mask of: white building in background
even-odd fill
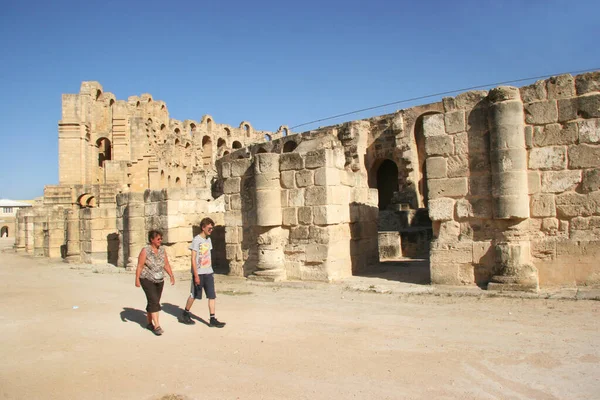
[[[17,210],[21,208],[31,207],[32,203],[25,202],[6,199],[0,199],[0,237],[14,237],[15,231],[15,221]]]

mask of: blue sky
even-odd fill
[[[598,50],[600,1],[422,1],[284,1],[74,1],[36,1],[20,2],[3,0],[0,15],[0,107],[3,116],[0,131],[0,198],[28,199],[42,195],[44,185],[58,183],[57,124],[61,116],[61,93],[78,93],[82,80],[95,80],[119,99],[146,93],[166,102],[172,119],[199,119],[205,114],[211,114],[217,123],[236,125],[245,119],[260,130],[276,130],[282,123],[291,126],[350,111],[409,98],[473,86],[521,78],[600,67],[600,54]],[[417,104],[406,103],[306,126],[297,131],[388,113]],[[422,104],[439,100],[435,98],[418,102]]]

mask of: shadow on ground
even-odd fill
[[[362,273],[355,274],[356,276],[378,278],[392,281],[424,285],[430,285],[431,281],[429,261],[420,259],[407,259],[403,260],[383,261],[376,266],[369,270]]]
[[[183,309],[177,305],[169,303],[162,303],[162,309],[165,313],[170,315],[176,318],[181,324],[182,322],[181,316],[182,318]],[[209,326],[209,323],[205,320],[197,316],[190,312],[191,317],[192,319]]]
[[[144,329],[146,329],[147,320],[145,311],[127,307],[124,307],[122,312],[120,314],[121,320],[124,322],[133,322],[137,323]]]

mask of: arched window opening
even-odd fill
[[[225,145],[226,147],[226,142],[223,138],[219,138],[217,143],[217,147],[220,148],[224,147]]]
[[[171,176],[169,175],[167,179],[167,187],[171,187]]]
[[[185,147],[187,149],[192,145],[188,142],[186,142]]]
[[[249,138],[250,134],[250,126],[248,124],[244,124],[243,127],[244,131],[247,137],[248,136]]]
[[[242,148],[242,144],[238,141],[234,141],[232,144],[232,148],[234,149],[238,149]]]
[[[136,108],[140,108],[141,104],[141,102],[139,101],[137,101],[136,106]]]
[[[271,142],[271,136],[269,134],[265,134],[264,137],[265,141],[269,142],[270,140]]]
[[[112,99],[109,101],[109,107],[112,107],[114,105],[115,101],[116,100]]]
[[[152,102],[152,98],[148,98],[147,103],[151,103]]]
[[[190,135],[194,135],[195,133],[197,128],[195,124],[193,123],[191,123],[190,126]]]
[[[207,118],[206,122],[207,124],[207,131],[210,132],[212,131],[213,123],[212,119],[211,118]]]
[[[166,110],[166,106],[164,105],[165,104],[161,105],[161,111],[162,111]]]
[[[160,177],[160,186],[161,188],[165,188],[166,186],[166,181],[165,174],[164,170],[161,170]]]
[[[391,160],[387,159],[382,162],[377,170],[376,180],[377,178],[376,186],[378,190],[379,202],[379,210],[385,210],[390,205],[394,192],[399,191],[398,178],[398,166]]]
[[[175,144],[176,146],[180,144],[180,140],[176,138],[175,140]]]
[[[178,135],[179,135],[181,131],[180,130],[179,128],[176,128],[174,131],[175,134]]]
[[[288,135],[288,129],[286,128],[284,128],[282,132],[282,136],[285,137]]]
[[[290,140],[285,143],[283,147],[283,153],[288,153],[294,151],[297,147],[297,143],[294,141]]]
[[[112,150],[110,140],[107,138],[99,138],[96,142],[96,146],[98,150],[98,166],[103,168],[105,160],[106,161],[112,160]]]
[[[212,141],[210,137],[205,135],[202,141],[203,159],[203,165],[206,169],[208,166],[209,168],[212,163],[212,151],[213,153],[212,145]]]
[[[162,131],[163,133],[166,128],[166,125],[165,124],[161,124],[160,129],[162,134]]]
[[[9,230],[8,226],[3,226],[0,230],[0,237],[8,237],[9,235]]]
[[[223,154],[223,156],[229,155],[231,153],[229,151],[225,151]]]
[[[181,180],[178,176],[175,181],[176,186],[181,187]]]
[[[87,199],[86,206],[91,208],[96,207],[96,200],[94,196],[92,196]]]
[[[263,147],[261,147],[257,152],[257,154],[266,153],[267,153],[267,150]]]
[[[230,129],[226,127],[227,128],[224,128],[225,131],[227,136],[231,136],[231,131]]]
[[[95,99],[98,100],[99,100],[102,94],[101,90],[98,89],[96,92],[96,96]]]

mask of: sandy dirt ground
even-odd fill
[[[178,272],[176,286],[165,286],[161,323],[166,333],[158,338],[145,328],[145,298],[141,289],[135,287],[132,272],[116,273],[107,268],[69,264],[14,254],[11,250],[0,252],[0,399],[430,399],[600,399],[600,301],[457,297],[422,295],[403,296],[352,291],[335,284],[312,284],[295,287],[251,284],[243,280],[217,275],[217,316],[228,324],[224,329],[209,328],[203,321],[208,320],[206,301],[194,305],[197,323],[186,327],[177,320],[190,287],[187,273]]]

